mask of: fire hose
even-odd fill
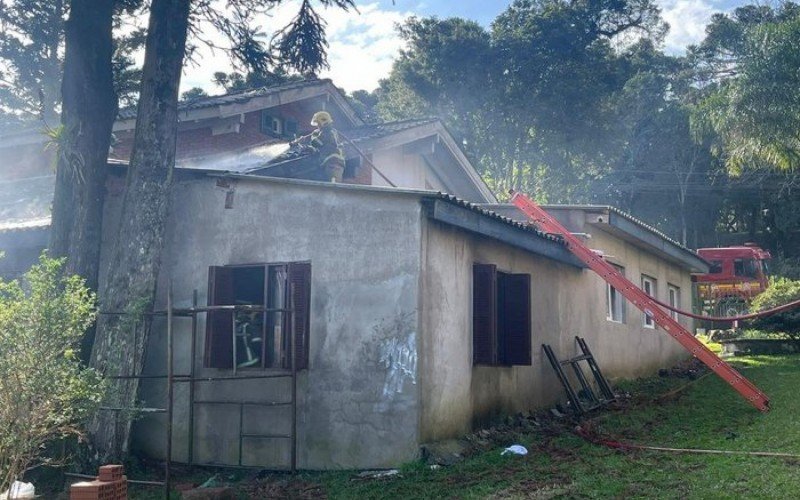
[[[702,315],[696,314],[681,310],[675,307],[660,301],[654,297],[651,297],[652,301],[665,308],[678,314],[696,319],[721,322],[730,322],[753,319],[774,314],[800,306],[800,300],[796,300],[782,305],[753,313],[737,316],[719,317]]]
[[[662,447],[641,445],[605,439],[595,435],[581,426],[575,427],[575,433],[587,441],[593,444],[605,446],[614,449],[623,451],[632,450],[645,450],[679,453],[706,454],[729,455],[737,455],[782,458],[790,458],[795,459],[800,458],[800,455],[796,454],[776,452],[750,451],[728,450],[694,449]]]

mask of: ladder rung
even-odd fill
[[[588,360],[593,358],[592,355],[588,355],[584,354],[586,355],[580,355],[561,362],[562,365],[573,364],[580,361]]]

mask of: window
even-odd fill
[[[607,320],[620,323],[625,323],[626,319],[626,306],[625,299],[618,290],[609,284],[606,285],[607,311]],[[617,271],[624,276],[624,269],[623,267],[612,264]]]
[[[284,135],[287,137],[293,138],[297,136],[299,129],[298,122],[293,119],[288,118],[285,120]]]
[[[279,137],[283,135],[284,131],[284,123],[281,118],[271,115],[265,111],[262,111],[261,118],[261,132],[267,135]]]
[[[734,259],[734,274],[737,276],[742,276],[746,277],[755,278],[759,275],[757,273],[756,262],[754,259]]]
[[[668,284],[668,302],[671,307],[679,308],[681,307],[680,292],[680,288],[672,284]],[[678,313],[674,311],[669,311],[670,315],[674,320],[678,321]]]
[[[723,262],[720,260],[713,260],[709,261],[710,266],[709,273],[712,274],[718,274],[722,273],[723,269]]]
[[[291,343],[295,342],[295,358],[297,369],[307,368],[310,306],[310,279],[311,267],[309,263],[288,263],[284,264],[230,266],[217,266],[209,268],[209,305],[253,305],[275,310],[261,311],[236,311],[224,310],[210,311],[207,317],[205,353],[205,365],[212,368],[231,369],[235,365],[237,369],[252,368],[291,368]]]
[[[344,172],[343,174],[343,178],[352,178],[357,177],[362,167],[362,158],[359,156],[355,157],[346,159]]]
[[[473,364],[490,365],[531,365],[530,275],[498,272],[495,265],[473,264]]]
[[[645,275],[642,275],[641,279],[642,289],[646,294],[652,297],[656,297],[656,279]],[[644,319],[643,326],[647,328],[655,328],[655,324],[651,315],[645,314]]]
[[[290,118],[285,118],[276,113],[276,109],[262,111],[261,116],[261,132],[266,135],[281,138],[287,138],[294,139],[300,132],[297,120]]]

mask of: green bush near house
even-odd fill
[[[794,280],[787,278],[780,277],[771,279],[769,287],[753,301],[751,308],[752,312],[762,311],[800,299],[800,280]],[[800,306],[780,313],[753,320],[749,323],[753,328],[769,332],[780,332],[793,339],[800,339]]]
[[[80,424],[100,405],[104,384],[98,373],[82,365],[78,355],[79,342],[84,333],[94,323],[96,312],[96,299],[78,276],[64,277],[61,273],[64,262],[43,255],[20,281],[0,281],[0,492],[5,491],[14,480],[20,480],[26,468],[44,459],[46,445],[56,439],[80,433]]]

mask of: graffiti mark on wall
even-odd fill
[[[388,397],[392,394],[401,392],[406,381],[416,385],[416,375],[417,355],[415,342],[416,340],[416,332],[409,332],[405,338],[392,338],[384,341],[381,347],[379,361],[386,370],[385,380],[383,390],[384,397]]]
[[[371,341],[367,345],[369,357],[380,371],[384,373],[384,382],[382,388],[382,397],[389,400],[392,395],[402,392],[406,383],[416,384],[417,358],[415,322],[415,313],[404,313],[391,318],[381,320],[378,324],[373,327],[374,335]]]

